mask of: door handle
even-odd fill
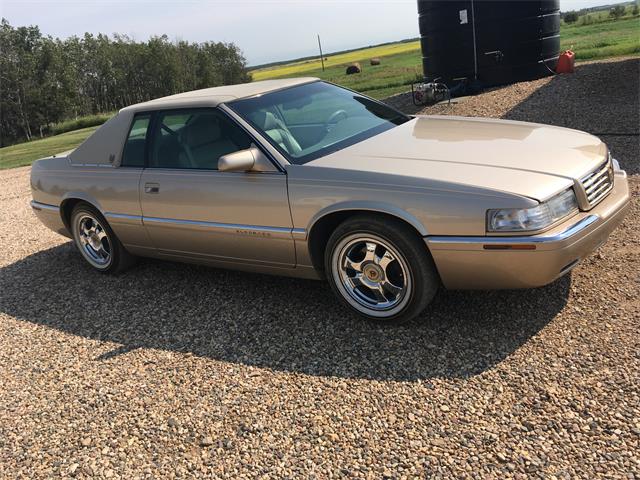
[[[160,187],[158,183],[145,183],[145,193],[151,194],[155,194],[159,193],[159,189]]]

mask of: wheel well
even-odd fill
[[[324,272],[324,257],[326,246],[331,235],[338,226],[349,218],[359,215],[367,215],[379,217],[384,217],[390,220],[403,223],[407,226],[420,237],[420,233],[413,225],[401,218],[384,212],[365,210],[347,210],[331,213],[321,218],[313,225],[309,235],[308,243],[311,260],[314,267],[318,272]]]
[[[80,203],[87,203],[86,201],[78,198],[68,198],[62,202],[60,207],[62,219],[67,229],[71,232],[71,214],[76,205]]]

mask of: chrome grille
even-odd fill
[[[609,158],[605,163],[602,164],[593,171],[584,177],[580,181],[584,191],[589,208],[593,207],[609,193],[613,187],[614,175],[612,162]]]

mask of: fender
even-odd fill
[[[306,230],[305,239],[309,234],[315,225],[319,220],[327,215],[338,212],[343,211],[355,210],[368,211],[376,213],[384,213],[405,221],[416,229],[421,236],[428,236],[427,228],[413,215],[395,205],[384,202],[375,202],[359,200],[342,202],[331,205],[319,211],[312,217]]]
[[[72,200],[79,200],[84,201],[88,203],[97,209],[104,217],[105,212],[100,203],[96,198],[90,195],[85,192],[79,191],[72,191],[64,194],[61,200],[59,208],[60,208],[60,214],[67,228],[69,228],[65,219],[63,212],[64,207],[67,201]]]

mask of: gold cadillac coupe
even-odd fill
[[[499,289],[543,286],[568,272],[605,241],[624,216],[630,200],[626,176],[600,139],[583,132],[537,124],[489,119],[433,116],[409,117],[371,98],[314,78],[298,78],[219,87],[174,95],[124,108],[73,151],[37,161],[31,170],[32,208],[44,225],[73,239],[84,260],[98,272],[117,273],[131,265],[137,255],[303,278],[326,278],[339,298],[350,308],[372,320],[397,321],[415,317],[427,306],[441,284],[450,289]]]

